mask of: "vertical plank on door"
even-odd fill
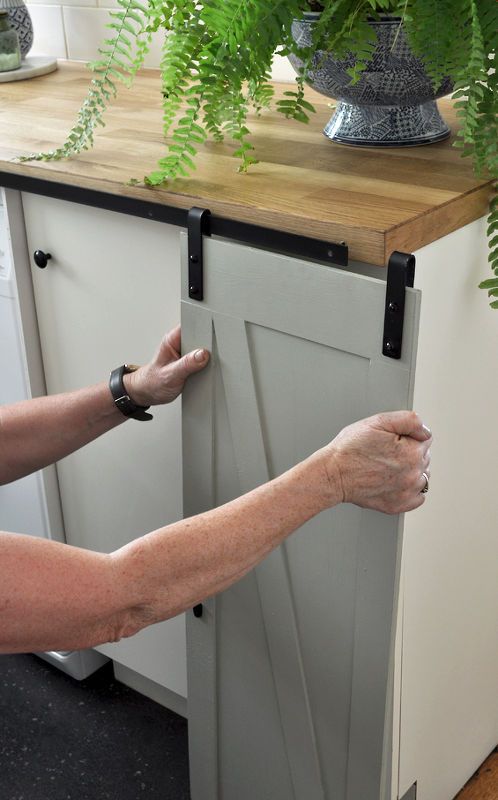
[[[189,718],[189,746],[191,762],[199,766],[191,771],[190,780],[192,797],[218,798],[218,740],[216,630],[216,603],[214,598],[203,601],[203,616],[197,619],[190,610],[187,614],[187,661],[188,705],[196,710]],[[213,469],[213,356],[211,362],[203,371],[188,381],[184,389],[182,400],[182,442],[184,457],[184,516],[189,517],[210,509],[214,506]],[[186,305],[182,309],[182,349],[183,353],[202,347],[213,351],[213,336],[211,314],[201,307],[196,308]],[[203,676],[202,684],[192,678],[192,671]]]

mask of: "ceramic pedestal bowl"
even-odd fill
[[[385,17],[371,23],[377,34],[378,42],[372,59],[354,86],[346,70],[356,63],[353,53],[339,59],[332,53],[316,52],[307,75],[307,82],[314,90],[338,101],[336,110],[324,129],[325,135],[336,142],[357,146],[413,146],[441,141],[451,133],[438,111],[436,99],[450,93],[453,85],[450,78],[445,78],[436,92],[422,62],[412,53],[399,18]],[[320,13],[309,12],[300,20],[294,20],[292,30],[295,41],[304,46],[312,45],[312,29]],[[302,61],[294,55],[288,58],[297,72],[302,65]]]

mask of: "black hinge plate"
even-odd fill
[[[188,241],[188,257],[189,273],[188,278],[189,284],[189,298],[199,301],[202,301],[204,297],[203,290],[203,235],[209,235],[209,224],[210,210],[194,207],[189,210],[187,219]]]
[[[394,251],[389,258],[387,279],[384,324],[382,354],[390,358],[401,359],[404,319],[406,287],[413,287],[415,267],[415,257],[411,254]]]

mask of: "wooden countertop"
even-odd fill
[[[159,73],[153,69],[140,73],[130,91],[123,87],[105,116],[106,128],[98,128],[94,149],[68,161],[17,164],[12,158],[32,152],[52,149],[62,143],[86,94],[91,73],[80,63],[60,62],[57,72],[39,78],[0,85],[0,171],[38,178],[161,203],[184,209],[194,205],[208,207],[213,214],[330,241],[345,241],[349,247],[350,258],[384,266],[392,250],[413,251],[485,214],[491,191],[491,181],[474,177],[470,159],[461,159],[460,152],[451,146],[455,134],[446,142],[414,148],[380,149],[347,147],[330,142],[320,133],[331,112],[327,99],[309,90],[308,97],[318,110],[308,126],[285,119],[275,111],[265,111],[261,117],[250,116],[251,139],[260,162],[245,175],[237,174],[237,164],[227,144],[206,143],[200,150],[195,174],[163,188],[125,185],[130,177],[142,178],[163,154]],[[442,112],[454,132],[456,125],[454,111],[448,98],[440,101]],[[280,85],[279,92],[289,85]]]

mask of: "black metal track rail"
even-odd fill
[[[187,228],[189,209],[181,209],[152,201],[147,201],[75,186],[63,183],[0,171],[0,186],[26,192],[135,216]],[[344,243],[328,242],[278,230],[211,215],[209,222],[209,231],[211,235],[223,237],[259,248],[294,256],[306,258],[341,266],[348,266],[348,246]]]

